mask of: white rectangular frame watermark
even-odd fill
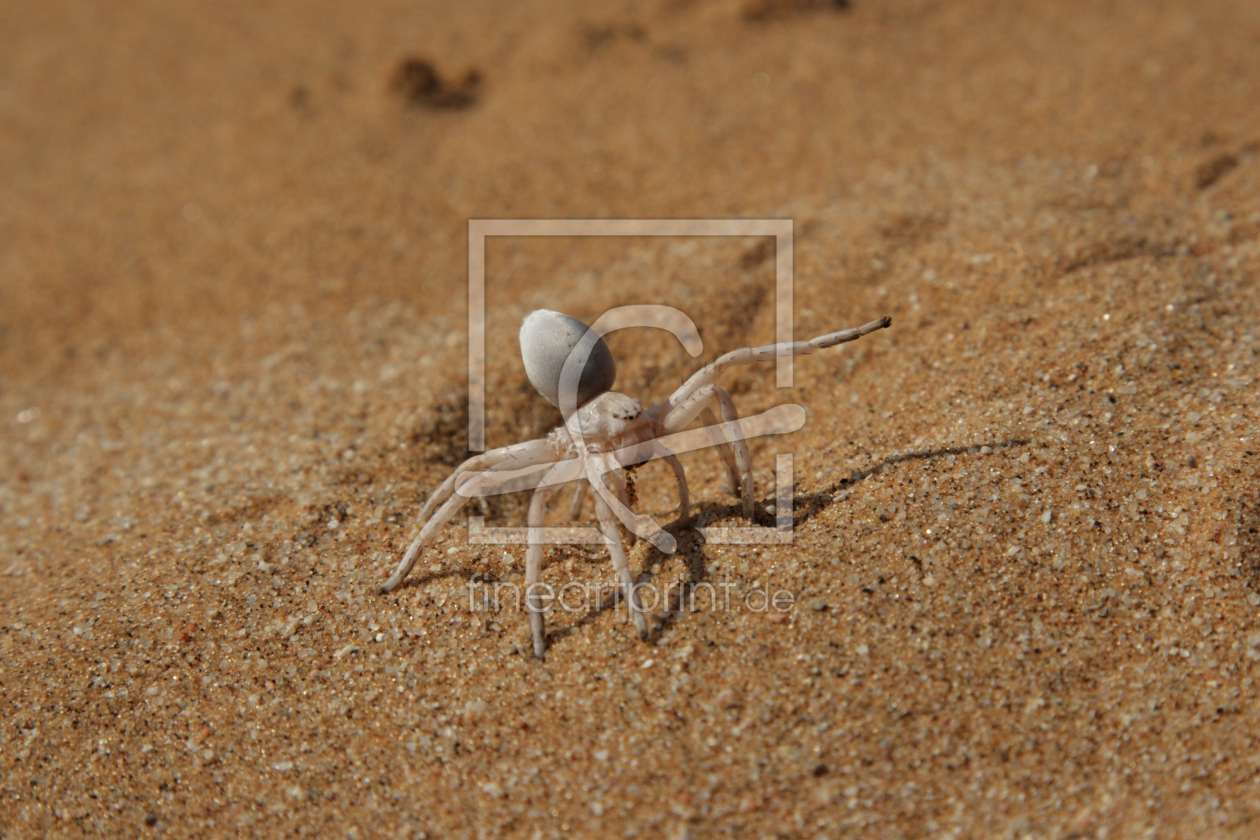
[[[469,219],[469,305],[468,309],[469,451],[485,452],[485,269],[486,237],[491,236],[704,236],[775,237],[775,344],[786,345],[794,342],[793,287],[793,219]],[[718,544],[787,544],[792,542],[792,497],[793,481],[792,454],[780,454],[776,459],[775,527],[752,526],[699,529],[707,542]],[[527,544],[530,531],[527,527],[485,527],[483,516],[469,515],[469,542],[477,544]],[[604,535],[596,528],[566,527],[542,529],[545,543],[604,544]],[[784,352],[776,357],[776,388],[789,388],[793,381],[793,355]]]

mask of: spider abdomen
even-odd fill
[[[527,377],[539,393],[552,404],[563,409],[560,397],[562,372],[570,355],[577,351],[586,358],[579,360],[580,379],[577,384],[576,403],[579,407],[612,388],[616,378],[616,367],[610,351],[603,339],[593,332],[588,337],[589,327],[575,318],[549,310],[537,310],[525,317],[520,330],[520,346]]]

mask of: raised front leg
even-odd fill
[[[891,318],[887,316],[859,327],[831,333],[805,341],[740,349],[724,355],[692,376],[670,396],[669,402],[670,406],[678,406],[702,388],[716,381],[725,369],[732,366],[748,364],[758,361],[772,360],[781,355],[804,355],[842,343],[854,340],[891,325]]]

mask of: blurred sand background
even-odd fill
[[[1253,837],[1260,833],[1260,501],[1260,293],[1260,6],[1246,2],[943,3],[926,0],[653,0],[611,3],[4,3],[0,19],[0,837],[863,837],[882,838]],[[510,605],[481,610],[487,582],[514,581],[523,552],[471,544],[461,518],[393,595],[371,593],[410,538],[423,499],[467,453],[467,227],[469,218],[792,218],[795,227],[795,331],[803,338],[891,314],[893,329],[796,362],[794,388],[776,391],[770,366],[740,369],[725,380],[745,414],[796,401],[810,413],[802,432],[752,446],[761,508],[768,504],[776,451],[795,455],[795,543],[762,549],[707,545],[682,528],[676,557],[636,548],[630,560],[652,582],[725,581],[735,593],[787,589],[797,602],[782,616],[710,605],[659,617],[654,644],[642,644],[614,611],[556,612],[547,662],[529,659],[526,615]],[[558,418],[525,382],[514,335],[522,315],[540,306],[591,319],[615,304],[669,303],[694,317],[706,348],[695,361],[659,332],[614,335],[620,390],[651,403],[721,351],[773,341],[774,258],[764,239],[546,239],[492,238],[487,255],[487,442],[498,446],[543,434]],[[741,521],[711,452],[685,456],[698,512],[720,526]],[[549,549],[547,581],[608,582],[613,575],[603,550]],[[642,509],[672,522],[669,472],[653,465],[639,473]],[[492,501],[492,524],[524,524],[521,498]]]

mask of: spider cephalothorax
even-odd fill
[[[699,418],[721,434],[714,442],[729,471],[732,488],[739,488],[744,517],[753,519],[753,483],[749,454],[733,401],[715,382],[725,368],[788,355],[801,355],[856,339],[891,325],[887,316],[857,328],[831,333],[806,341],[744,349],[728,353],[690,377],[665,402],[646,410],[633,398],[611,390],[617,376],[613,358],[602,338],[604,318],[592,328],[562,313],[539,309],[526,317],[521,328],[521,349],[527,376],[542,396],[561,409],[566,421],[545,438],[492,450],[465,461],[430,497],[418,517],[423,527],[380,592],[389,592],[402,583],[423,548],[469,499],[505,475],[545,466],[532,485],[535,489],[528,516],[530,535],[526,555],[525,589],[535,655],[542,659],[546,649],[544,599],[541,591],[542,543],[535,535],[545,523],[546,502],[556,483],[573,482],[576,490],[569,511],[570,519],[578,517],[588,486],[593,493],[597,517],[636,629],[646,638],[647,625],[636,591],[618,524],[624,525],[631,543],[639,535],[670,551],[675,542],[649,517],[633,513],[636,497],[631,471],[647,459],[661,457],[671,467],[680,493],[679,522],[690,523],[689,495],[684,471],[668,442]],[[678,323],[680,317],[694,334],[694,325],[674,309],[662,316],[663,307],[630,307]]]
[[[578,409],[565,425],[557,428],[550,433],[548,440],[553,446],[567,455],[576,453],[576,441],[580,440],[599,447],[608,446],[615,449],[660,435],[660,426],[651,415],[645,414],[639,403],[630,397],[620,393],[609,391],[594,398]],[[580,436],[573,433],[580,430]]]

